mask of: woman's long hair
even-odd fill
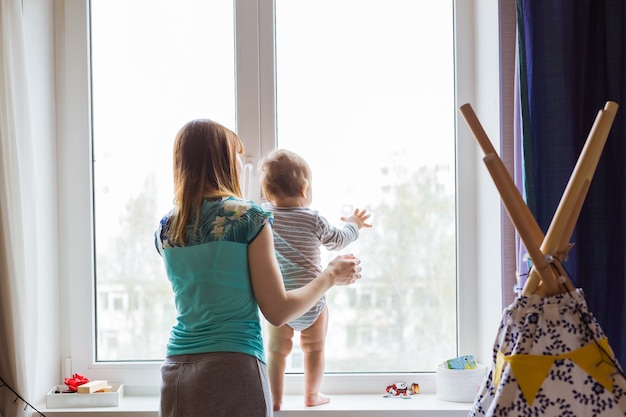
[[[231,196],[242,198],[242,193],[240,183],[240,179],[238,155],[242,154],[244,150],[243,143],[237,134],[221,125],[208,119],[198,119],[186,123],[178,132],[175,139],[173,152],[174,200],[177,210],[173,217],[171,227],[171,240],[184,245],[186,242],[185,233],[193,210],[195,210],[195,218],[194,233],[197,229],[203,196],[224,197]]]

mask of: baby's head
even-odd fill
[[[262,162],[260,167],[261,177],[261,186],[264,197],[272,203],[289,198],[298,198],[303,196],[303,191],[308,194],[310,204],[310,191],[312,176],[310,167],[306,161],[299,155],[291,151],[283,149],[278,149],[269,154]]]

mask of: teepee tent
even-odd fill
[[[484,161],[516,230],[525,246],[532,263],[531,271],[520,296],[504,312],[493,347],[493,363],[475,399],[469,416],[626,416],[626,379],[605,335],[588,307],[582,289],[574,289],[563,264],[571,245],[569,241],[584,201],[618,108],[617,104],[609,101],[598,114],[545,236],[535,220],[469,104],[462,105],[460,110],[475,138],[485,154]]]

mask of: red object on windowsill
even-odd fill
[[[74,375],[70,378],[65,378],[64,382],[68,387],[71,391],[76,392],[78,387],[79,386],[89,382],[89,379],[80,374],[72,374]]]

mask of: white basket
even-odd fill
[[[74,408],[97,407],[114,407],[119,405],[120,398],[123,396],[123,384],[119,383],[111,383],[112,388],[110,392],[100,392],[88,394],[76,393],[55,393],[68,390],[67,385],[58,385],[51,388],[46,397],[46,406],[48,409],[61,408]]]
[[[477,362],[475,369],[448,369],[445,364],[440,364],[437,369],[436,386],[436,395],[438,399],[446,401],[457,402],[473,402],[478,392],[486,374],[486,366]]]

